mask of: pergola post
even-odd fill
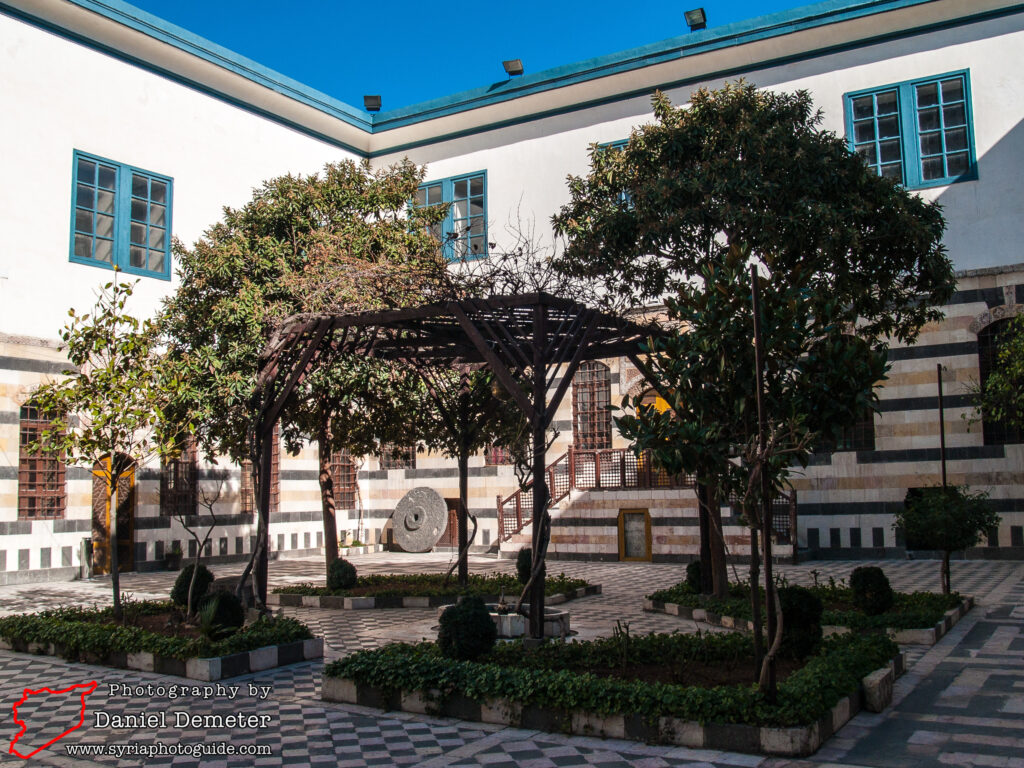
[[[547,365],[544,352],[547,345],[546,320],[545,308],[541,303],[533,307],[533,411],[531,420],[533,460],[533,515],[532,552],[536,570],[531,592],[529,624],[531,637],[537,639],[543,638],[544,620],[546,542],[544,536],[547,526],[548,513],[547,506],[548,492],[546,476],[546,455]]]
[[[268,424],[261,418],[257,434],[259,462],[258,483],[257,553],[254,561],[253,572],[256,601],[260,608],[266,606],[267,596],[268,574],[269,522],[271,492],[273,423]]]

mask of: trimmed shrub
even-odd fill
[[[208,594],[203,600],[199,610],[200,626],[203,634],[213,639],[219,639],[234,633],[237,629],[243,626],[245,618],[245,612],[241,602],[234,593],[226,591],[216,591]]]
[[[328,569],[327,576],[327,587],[333,591],[349,589],[355,586],[357,579],[357,573],[355,567],[345,559],[339,558],[332,562]]]
[[[442,654],[449,658],[467,661],[472,661],[487,653],[494,647],[497,636],[497,629],[484,602],[478,597],[466,597],[456,604],[447,608],[440,617],[440,625],[437,642]]]
[[[196,568],[196,564],[190,564],[181,570],[170,592],[170,598],[174,604],[185,607],[188,603],[188,592],[193,573]],[[192,595],[193,606],[197,605],[200,599],[207,593],[214,578],[212,573],[205,565],[199,564]]]
[[[821,600],[808,589],[796,585],[777,589],[783,615],[783,636],[779,651],[781,655],[791,658],[802,659],[811,655],[819,648],[823,636],[821,622],[823,607]]]
[[[702,594],[702,568],[700,560],[695,560],[688,563],[686,569],[686,582],[692,592],[698,594]]]
[[[532,550],[528,547],[524,547],[519,550],[516,560],[516,569],[519,582],[524,585],[529,581],[530,576],[532,569]]]
[[[853,601],[857,609],[870,616],[884,614],[894,605],[895,596],[888,579],[881,568],[874,566],[862,566],[854,569],[850,577],[850,585],[853,596]]]

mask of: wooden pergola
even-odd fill
[[[260,601],[265,604],[267,584],[267,512],[270,500],[270,444],[273,428],[287,402],[308,373],[340,356],[356,354],[397,361],[410,360],[448,366],[487,365],[523,413],[531,426],[533,454],[533,553],[538,566],[529,589],[531,637],[542,637],[544,604],[544,562],[550,530],[550,516],[547,510],[548,490],[545,475],[545,434],[581,362],[626,355],[648,377],[648,368],[639,358],[642,343],[661,332],[656,328],[604,313],[571,300],[541,293],[440,302],[415,308],[348,314],[297,315],[284,322],[261,356],[257,393],[259,414],[256,436],[259,513],[259,553],[254,560],[255,582]]]

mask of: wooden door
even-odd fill
[[[437,546],[458,548],[458,518],[459,498],[445,498],[448,509],[448,522],[447,527],[437,543]]]
[[[108,499],[108,479],[109,457],[93,467],[92,513],[93,574],[106,574],[110,572],[109,529],[110,531],[110,511]],[[134,520],[136,508],[136,495],[135,470],[134,466],[119,478],[117,520],[118,535],[117,539],[119,572],[132,571],[134,566]]]

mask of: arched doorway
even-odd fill
[[[110,511],[108,497],[110,460],[108,456],[93,466],[92,509],[92,537],[93,551],[92,572],[97,575],[110,573]],[[119,572],[134,570],[134,521],[137,501],[135,468],[134,463],[119,479],[117,499],[117,540]],[[130,463],[130,458],[121,455],[121,460]]]

